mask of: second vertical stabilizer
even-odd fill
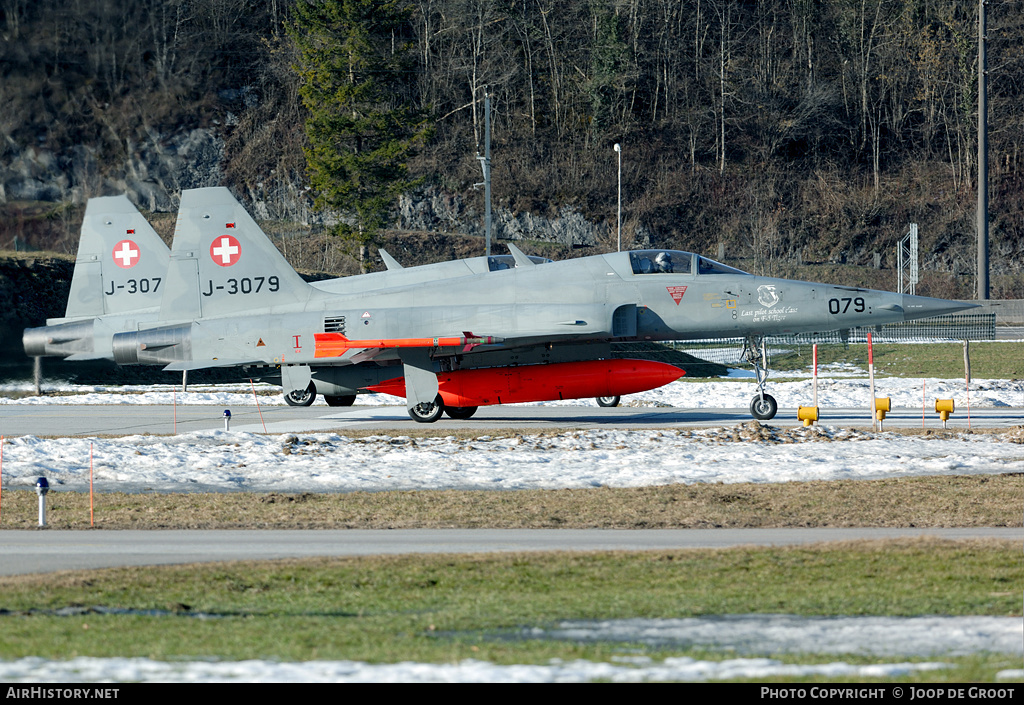
[[[258,310],[266,312],[307,301],[312,289],[293,269],[248,213],[225,187],[183,190],[167,276],[168,283],[161,305],[160,320],[180,320],[243,314]]]

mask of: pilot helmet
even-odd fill
[[[655,262],[658,268],[663,271],[670,271],[672,267],[672,261],[669,253],[662,251],[657,254],[655,258]]]

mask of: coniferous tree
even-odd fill
[[[407,161],[430,133],[424,111],[417,107],[412,94],[416,81],[409,57],[409,12],[401,0],[298,0],[289,33],[300,54],[296,69],[301,79],[300,95],[309,114],[305,122],[308,145],[305,151],[310,181],[315,193],[317,206],[340,210],[348,217],[336,227],[336,233],[358,245],[361,265],[365,271],[368,245],[385,222],[389,208],[398,196],[416,184],[408,178]]]

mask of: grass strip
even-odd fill
[[[373,662],[449,662],[473,657],[499,663],[542,663],[553,657],[605,660],[627,648],[654,657],[695,653],[693,649],[603,643],[583,644],[497,637],[527,626],[549,626],[566,619],[669,618],[716,614],[780,613],[806,615],[1022,615],[1019,589],[1024,573],[1015,542],[918,540],[866,541],[783,548],[746,548],[632,552],[588,552],[360,557],[128,568],[0,578],[4,609],[0,614],[0,659],[38,656],[49,658],[136,656],[163,659],[215,657],[227,660],[262,658],[285,660],[344,659]],[[164,616],[81,613],[61,617],[52,611],[69,606],[161,610]],[[997,656],[959,659],[990,678],[1008,659]],[[216,615],[202,619],[188,617],[199,613]],[[857,657],[854,662],[872,662],[873,657]],[[821,661],[835,660],[835,655],[819,655]]]
[[[102,529],[315,529],[454,528],[652,528],[915,527],[923,528],[1021,526],[1024,501],[1024,478],[1017,474],[970,476],[947,476],[806,482],[673,485],[648,487],[502,491],[446,490],[331,493],[100,493],[95,498],[95,527]],[[88,493],[51,491],[47,498],[48,524],[53,529],[82,529],[90,526]],[[0,529],[31,529],[37,526],[37,497],[32,490],[5,490]]]

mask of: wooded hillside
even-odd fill
[[[912,221],[920,224],[925,268],[960,274],[934,296],[970,295],[973,288],[976,190],[977,1],[967,0],[410,0],[411,20],[394,41],[411,40],[416,60],[404,89],[433,114],[434,136],[410,167],[434,186],[479,204],[470,186],[481,179],[475,154],[483,133],[482,91],[491,93],[494,113],[493,180],[496,207],[551,215],[570,204],[593,221],[615,221],[617,141],[623,145],[624,242],[642,230],[655,242],[714,254],[724,242],[727,260],[770,274],[797,260],[871,265],[874,252],[882,253],[882,267],[895,267],[895,246]],[[283,29],[295,0],[252,3],[241,0],[0,0],[0,138],[0,161],[30,147],[51,151],[73,171],[75,149],[88,144],[103,155],[102,165],[120,164],[142,136],[198,126],[215,127],[227,142],[223,182],[243,195],[257,183],[304,180],[302,122],[293,48]],[[1024,154],[1024,0],[994,0],[988,4],[993,297],[1023,297],[1018,277],[1024,257]]]

